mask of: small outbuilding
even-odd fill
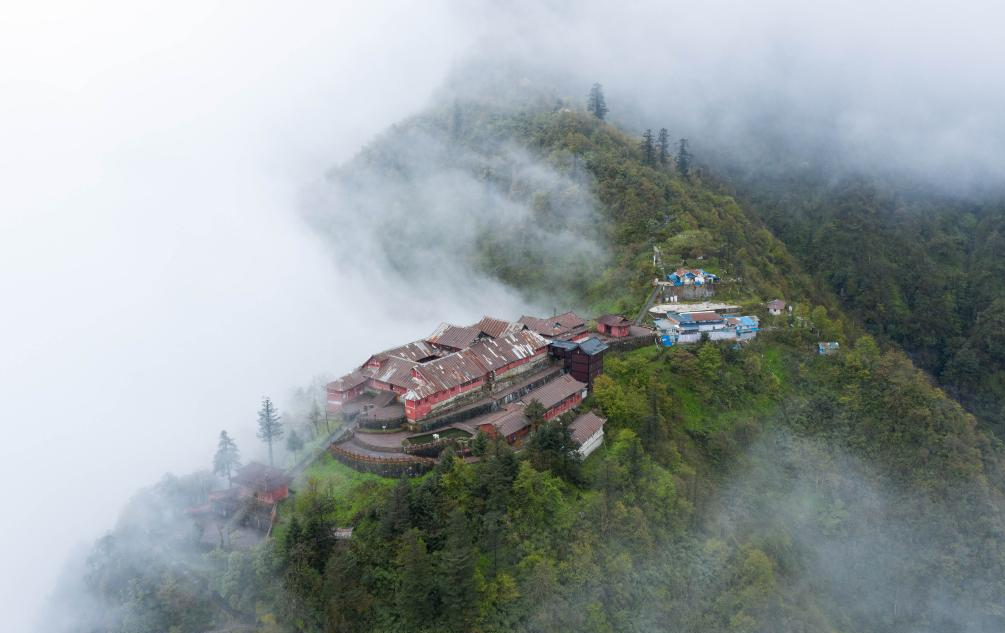
[[[601,445],[604,433],[603,429],[606,419],[591,411],[577,417],[570,423],[569,428],[573,439],[579,446],[578,452],[584,459]]]
[[[251,462],[240,469],[231,480],[240,487],[240,497],[253,497],[257,500],[266,503],[275,503],[284,499],[289,495],[289,485],[293,480],[281,470],[258,462]]]
[[[597,331],[602,334],[615,338],[629,337],[632,325],[632,321],[620,315],[607,314],[597,318]]]
[[[770,315],[773,316],[780,316],[785,310],[787,306],[786,302],[781,299],[776,299],[767,303],[766,306]]]

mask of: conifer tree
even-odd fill
[[[476,594],[472,590],[475,567],[475,558],[469,535],[467,520],[462,509],[457,508],[451,513],[443,549],[440,553],[438,568],[439,592],[447,630],[459,632],[467,631],[471,620],[473,599]]]
[[[528,403],[524,409],[524,414],[530,422],[532,430],[536,431],[539,426],[544,422],[544,416],[546,412],[545,408],[538,400],[534,399]]]
[[[666,166],[670,156],[670,147],[669,134],[667,128],[660,128],[658,135],[658,160],[661,165]]]
[[[433,616],[431,594],[433,571],[425,543],[415,528],[406,531],[401,540],[396,559],[400,580],[397,590],[397,607],[406,631],[417,631],[424,628]]]
[[[295,430],[291,430],[290,434],[287,437],[286,446],[289,451],[293,452],[295,460],[299,452],[304,446],[304,441]]]
[[[489,445],[488,435],[480,429],[472,442],[471,449],[472,454],[476,456],[481,456],[485,454]]]
[[[323,413],[317,399],[312,399],[312,403],[308,415],[308,419],[314,429],[316,435],[320,434],[322,421],[324,423],[328,432],[330,432],[327,417]]]
[[[411,504],[411,486],[403,476],[398,482],[393,490],[390,502],[384,506],[380,519],[381,531],[385,538],[393,538],[409,529],[412,523]]]
[[[288,558],[291,552],[299,543],[302,537],[302,528],[296,514],[294,513],[287,528],[281,550],[283,554],[284,558]]]
[[[604,120],[608,110],[606,105],[602,87],[600,83],[594,83],[589,93],[587,110],[599,119]]]
[[[232,475],[241,466],[239,451],[235,443],[224,429],[220,433],[218,447],[213,462],[213,471],[214,473],[227,478],[228,484],[230,488]]]
[[[267,443],[269,451],[269,460],[270,466],[274,466],[273,451],[273,441],[282,437],[284,433],[280,415],[269,397],[265,397],[258,413],[258,419],[259,429],[257,434],[258,438]]]
[[[641,147],[643,154],[643,161],[645,165],[653,165],[655,155],[654,138],[651,129],[646,129],[642,136]]]
[[[680,174],[685,177],[689,176],[691,160],[691,154],[688,148],[688,140],[685,138],[681,138],[678,145],[677,166]]]

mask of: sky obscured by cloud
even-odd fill
[[[207,466],[220,428],[232,430],[248,457],[254,455],[253,423],[259,396],[283,394],[319,373],[343,371],[373,350],[425,334],[440,320],[466,320],[515,308],[445,301],[440,309],[412,312],[396,293],[393,306],[362,279],[339,269],[325,242],[301,221],[304,190],[389,124],[422,108],[453,69],[474,59],[537,65],[556,76],[560,95],[582,101],[591,81],[605,83],[613,118],[640,128],[666,125],[695,146],[760,152],[766,133],[782,143],[861,165],[879,165],[948,184],[1005,181],[1005,56],[999,30],[1005,15],[999,3],[855,2],[830,5],[774,0],[758,3],[460,2],[358,3],[65,2],[7,3],[0,7],[0,393],[4,435],[0,456],[9,513],[0,544],[0,593],[7,631],[24,631],[69,549],[98,535],[132,491],[166,472]],[[490,300],[509,303],[512,298],[496,292]]]
[[[378,347],[436,326],[389,312],[353,278],[339,275],[321,241],[299,220],[297,205],[304,185],[352,154],[381,127],[421,107],[450,65],[458,42],[440,37],[450,19],[442,5],[427,3],[372,8],[324,3],[8,3],[0,11],[0,392],[4,433],[0,464],[8,492],[0,554],[0,594],[6,631],[26,631],[69,550],[100,535],[132,492],[170,471],[207,467],[222,427],[236,435],[247,458],[261,451],[252,433],[259,397],[281,398],[319,373],[343,371]],[[352,327],[361,312],[375,315],[362,327]]]

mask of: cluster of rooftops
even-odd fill
[[[699,268],[692,269],[680,268],[675,271],[666,275],[666,280],[672,285],[677,287],[690,285],[699,286],[716,283],[720,280],[718,276]]]
[[[327,385],[329,411],[333,412],[368,389],[394,392],[405,404],[407,417],[413,421],[428,415],[432,407],[427,405],[436,404],[529,365],[536,359],[545,357],[549,343],[554,340],[580,340],[588,336],[586,322],[572,311],[549,318],[524,316],[513,322],[487,316],[469,327],[443,323],[428,337],[372,355],[357,369]]]
[[[697,311],[695,312],[668,312],[664,318],[655,320],[658,344],[668,347],[675,344],[700,342],[704,338],[711,340],[748,340],[754,338],[759,330],[759,319],[755,316],[721,315],[714,311]]]

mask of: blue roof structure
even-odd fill
[[[667,330],[675,326],[671,322],[665,319],[657,319],[653,322],[657,329],[662,330]]]
[[[556,348],[565,350],[570,351],[576,349],[580,345],[577,343],[572,341],[558,340],[554,340],[549,342],[549,346]]]
[[[607,350],[610,347],[598,338],[592,337],[579,343],[579,348],[588,355],[592,356]]]

